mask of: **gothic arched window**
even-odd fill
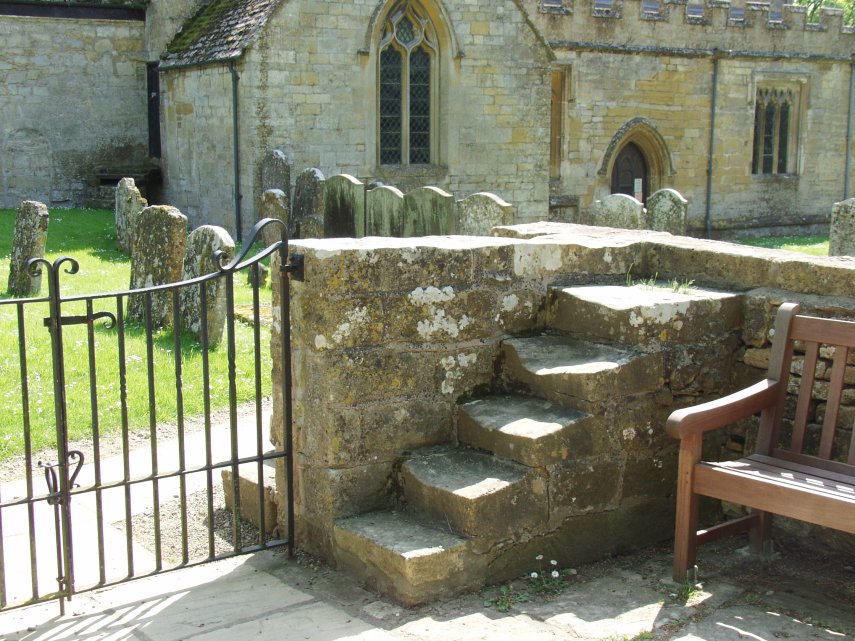
[[[794,92],[786,89],[778,90],[770,88],[758,89],[755,105],[754,140],[752,167],[752,174],[782,174],[793,173],[791,157],[793,146],[791,139],[792,119],[796,113]]]
[[[379,122],[379,159],[381,164],[431,164],[435,117],[433,105],[437,54],[437,40],[435,30],[427,15],[416,2],[406,0],[396,3],[388,14],[384,24],[379,47],[379,96],[378,100]]]

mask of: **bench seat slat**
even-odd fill
[[[741,459],[737,461],[718,463],[703,462],[695,466],[694,479],[695,491],[699,494],[729,501],[762,510],[848,532],[855,533],[855,483],[844,483],[836,479],[824,478],[816,474],[805,474],[786,467],[781,467],[747,459]]]

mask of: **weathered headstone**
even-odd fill
[[[669,232],[676,235],[685,235],[688,211],[688,201],[676,190],[666,188],[659,190],[649,197],[647,201],[647,227],[652,230]]]
[[[612,194],[595,202],[595,217],[594,224],[598,226],[627,229],[645,229],[645,223],[644,207],[641,202],[631,196],[623,194]]]
[[[405,223],[404,236],[409,237],[455,234],[456,230],[454,222],[454,197],[450,194],[437,187],[430,186],[420,188],[407,193],[404,198],[405,206]]]
[[[115,193],[115,222],[117,243],[122,250],[129,253],[131,249],[129,239],[130,220],[148,205],[147,200],[141,196],[133,178],[125,177],[118,182]]]
[[[41,275],[32,276],[27,267],[27,262],[33,258],[44,258],[48,230],[49,214],[47,207],[42,203],[35,201],[23,201],[17,209],[12,246],[10,269],[8,281],[8,291],[11,296],[30,296],[38,293],[41,286]]]
[[[307,168],[297,176],[295,183],[293,207],[289,230],[289,235],[293,237],[308,238],[323,238],[323,218],[325,207],[325,179],[323,174],[320,170],[313,168]]]
[[[387,186],[377,186],[366,193],[366,213],[365,236],[403,237],[404,229],[404,194],[395,187]]]
[[[855,256],[855,197],[847,200],[835,203],[832,208],[829,244],[829,256]]]
[[[345,174],[338,174],[326,180],[325,188],[324,227],[324,238],[352,237],[356,238],[364,236],[365,222],[365,188],[364,184],[352,176]]]
[[[262,190],[277,189],[283,191],[286,195],[287,200],[290,184],[290,174],[291,168],[284,153],[280,150],[276,149],[267,153],[262,160],[261,169],[261,184]]]
[[[201,341],[203,322],[202,295],[201,288],[205,287],[206,297],[206,323],[208,344],[216,344],[222,339],[226,317],[226,282],[224,278],[216,278],[203,284],[191,285],[182,288],[180,294],[180,314],[182,326],[188,329]],[[227,231],[221,227],[210,225],[203,225],[188,234],[181,278],[182,281],[218,272],[220,264],[214,256],[217,251],[224,251],[224,259],[229,260],[235,257],[235,243]]]
[[[469,196],[457,202],[457,226],[456,233],[464,235],[489,235],[492,227],[502,225],[509,225],[513,223],[513,206],[494,194],[485,192],[481,192]]]
[[[177,208],[169,206],[150,206],[145,208],[130,221],[131,267],[130,289],[140,289],[179,281],[182,272],[187,233],[187,218]],[[173,317],[172,294],[169,290],[151,293],[152,305],[151,321],[154,327],[172,326]],[[132,322],[145,322],[145,295],[136,294],[128,297],[127,319]]]
[[[281,189],[269,189],[263,192],[259,209],[259,220],[266,218],[270,218],[283,221],[287,227],[289,219],[288,200],[286,195]],[[265,246],[269,246],[279,240],[282,234],[282,229],[278,226],[270,224],[262,231],[262,241]]]

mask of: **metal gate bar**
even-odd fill
[[[289,262],[287,237],[282,222],[267,220],[257,223],[241,253],[227,265],[220,255],[220,272],[180,283],[130,291],[61,298],[59,283],[60,267],[67,273],[78,273],[77,262],[64,256],[51,264],[44,260],[32,261],[48,275],[49,297],[0,302],[0,306],[15,305],[19,343],[19,359],[26,497],[0,498],[0,608],[59,598],[61,612],[65,601],[80,591],[284,543],[281,539],[271,540],[267,536],[263,480],[265,463],[283,460],[287,487],[286,506],[287,541],[289,554],[294,555],[294,532],[290,342],[289,278],[302,278],[299,261]],[[26,311],[31,308],[36,311],[47,302],[51,311],[44,323],[51,335],[58,462],[39,463],[49,484],[46,494],[34,488],[30,380],[27,353]],[[263,406],[259,263],[275,252],[279,255],[284,415],[282,431],[275,440],[284,446],[265,452]],[[229,415],[229,453],[223,460],[215,460],[207,310],[208,288],[216,279],[224,279],[227,299],[226,337]],[[180,290],[199,287],[202,315],[199,339],[204,460],[189,461],[186,428],[183,352],[185,348],[179,310]],[[80,488],[75,482],[83,464],[83,453],[69,448],[63,326],[85,324],[85,357],[80,353],[80,369],[88,378],[88,396],[93,457]],[[155,359],[153,296],[171,296],[173,331],[172,341],[177,464],[161,461],[157,414],[158,398],[156,381],[162,374]],[[255,452],[247,455],[238,436],[237,401],[237,367],[234,274],[247,269],[252,287],[251,358],[254,378],[254,424],[251,429]],[[149,414],[147,463],[142,471],[132,448],[129,415],[128,331],[139,331],[126,323],[126,298],[143,296],[146,400]],[[102,464],[103,431],[99,382],[103,378],[96,344],[106,336],[117,343],[118,425],[122,459],[108,471]],[[29,598],[10,601],[8,553],[4,527],[15,510],[25,511],[31,581]],[[97,552],[97,578],[81,586],[76,583],[73,505],[85,506],[87,500],[94,503],[94,539]],[[218,554],[214,534],[214,471],[231,469],[233,498],[231,551]],[[192,559],[189,549],[188,498],[191,487],[188,481],[202,474],[206,493],[208,553],[204,559]],[[245,464],[255,468],[258,485],[259,537],[256,545],[242,545],[239,470]],[[166,568],[163,550],[161,501],[163,486],[176,481],[181,538],[180,562]],[[147,483],[153,520],[154,569],[141,569],[135,545],[134,514]],[[40,587],[39,540],[45,537],[43,512],[53,512],[57,559],[56,590],[47,593]],[[107,541],[108,524],[118,521],[124,525],[126,574],[116,577],[109,572],[117,547]],[[283,238],[247,260],[249,249],[266,225],[281,225]],[[84,316],[63,316],[63,306],[85,306]],[[114,300],[116,313],[96,310],[96,301]],[[120,493],[123,506],[121,517],[106,508]],[[95,322],[106,317],[105,332],[96,333]]]

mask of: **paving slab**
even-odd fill
[[[669,581],[670,549],[661,547],[577,568],[562,591],[553,595],[536,594],[526,578],[415,608],[405,608],[359,586],[351,577],[303,554],[291,561],[280,549],[227,559],[76,595],[60,618],[56,602],[0,612],[0,641],[118,641],[240,641],[244,639],[328,641],[560,641],[629,641],[647,639],[662,641],[719,641],[754,640],[845,641],[855,639],[855,574],[843,556],[811,557],[791,548],[772,564],[746,558],[736,546],[720,546],[700,557],[708,579],[691,591]],[[502,593],[511,595],[506,612],[495,605]]]

